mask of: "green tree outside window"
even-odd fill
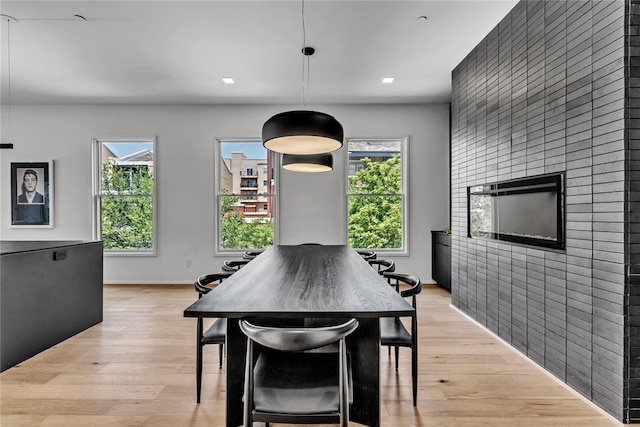
[[[153,245],[153,198],[154,180],[152,171],[145,167],[128,168],[113,163],[102,163],[101,198],[101,236],[105,249],[140,249],[151,250]]]
[[[274,230],[273,223],[270,219],[258,220],[260,219],[245,219],[241,213],[234,210],[234,206],[240,201],[240,197],[235,195],[229,195],[229,192],[223,188],[220,197],[220,246],[224,249],[246,249],[265,248],[271,246],[273,243]]]
[[[349,177],[348,186],[348,232],[349,244],[355,248],[402,248],[403,206],[401,191],[401,181],[402,177],[400,156],[394,155],[383,162],[373,162],[368,157],[361,160],[363,167],[353,176]]]

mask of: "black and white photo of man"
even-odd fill
[[[11,162],[11,202],[12,208],[11,227],[40,227],[53,228],[53,161],[49,162]]]
[[[22,193],[18,197],[17,204],[44,204],[44,195],[37,191],[38,183],[38,173],[33,169],[25,169],[23,174],[22,181]]]

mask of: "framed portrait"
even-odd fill
[[[11,179],[11,227],[53,228],[53,215],[54,211],[53,207],[54,197],[53,190],[54,184],[53,161],[46,161],[42,162],[12,162],[10,167]]]

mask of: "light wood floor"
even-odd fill
[[[143,426],[147,427],[224,426],[225,373],[218,369],[217,346],[206,346],[202,404],[195,404],[195,319],[182,318],[182,310],[196,299],[192,286],[105,286],[104,322],[0,374],[0,426]],[[401,369],[396,373],[385,348],[381,354],[381,420],[383,426],[441,426],[445,427],[478,426],[581,426],[600,427],[620,425],[588,404],[450,307],[450,298],[448,292],[433,286],[425,286],[419,297],[420,348],[418,408],[411,406],[410,350],[401,348]]]

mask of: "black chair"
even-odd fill
[[[241,260],[227,260],[223,261],[222,266],[222,270],[226,272],[235,272],[237,271],[251,261],[250,259],[245,259]]]
[[[378,273],[381,275],[388,272],[395,272],[395,264],[393,260],[385,259],[379,259],[371,259],[367,260],[369,264],[373,267],[377,269]]]
[[[384,318],[380,318],[380,339],[381,345],[395,348],[395,369],[398,370],[398,365],[399,347],[407,347],[411,348],[412,354],[412,362],[413,407],[417,405],[417,381],[418,377],[417,373],[418,365],[417,320],[416,297],[421,291],[421,280],[416,276],[392,272],[383,275],[391,285],[396,287],[402,297],[411,297],[414,310],[414,314],[411,318],[411,334],[398,317]],[[401,285],[408,285],[408,289],[401,288]]]
[[[359,249],[355,251],[360,255],[366,260],[376,259],[377,257],[377,253],[375,252],[376,251]]]
[[[243,255],[243,259],[246,260],[251,260],[253,259],[264,252],[264,249],[257,249],[253,250],[249,250],[244,252]]]
[[[350,394],[350,373],[347,355],[345,338],[357,328],[359,322],[355,319],[351,319],[346,322],[335,326],[311,328],[256,326],[245,320],[240,320],[240,329],[248,337],[247,346],[244,397],[244,426],[252,426],[254,421],[286,423],[338,423],[342,426],[348,426]],[[308,351],[339,342],[339,352],[306,352]],[[254,364],[254,352],[258,354]],[[257,348],[254,343],[260,344]]]
[[[210,344],[219,344],[219,367],[222,368],[225,341],[226,337],[226,318],[217,319],[204,333],[203,318],[197,317],[197,340],[196,371],[197,403],[200,403],[202,378],[203,350],[204,346]],[[209,286],[220,284],[225,279],[232,275],[232,272],[205,274],[200,276],[195,280],[194,285],[199,299],[213,288]]]

